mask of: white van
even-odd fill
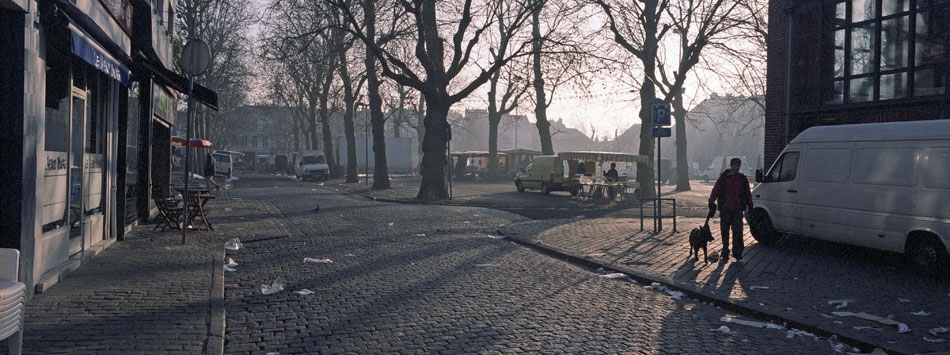
[[[324,153],[319,150],[312,150],[302,152],[299,160],[295,167],[296,178],[306,180],[312,178],[316,178],[326,180],[330,179],[329,168]]]
[[[712,181],[716,181],[725,170],[730,168],[730,162],[732,158],[739,158],[741,161],[741,166],[740,170],[744,173],[752,171],[752,167],[749,165],[745,156],[716,156],[709,166],[702,171],[702,178],[704,182],[712,180]]]
[[[232,157],[230,153],[225,151],[216,151],[211,154],[214,159],[214,168],[216,176],[223,176],[229,178],[231,177],[233,168]]]
[[[947,260],[950,241],[950,126],[950,120],[810,127],[791,141],[765,175],[760,169],[756,173],[756,181],[760,183],[752,192],[755,208],[747,214],[751,231],[756,240],[763,243],[773,242],[785,233],[903,253],[914,266],[925,271],[935,271]]]

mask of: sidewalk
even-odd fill
[[[920,353],[946,351],[950,346],[950,333],[929,334],[930,329],[950,326],[950,312],[947,303],[950,299],[950,278],[930,278],[918,276],[900,267],[899,256],[798,237],[787,237],[775,245],[767,246],[756,243],[746,227],[744,234],[746,247],[742,261],[706,264],[689,258],[688,234],[690,230],[703,224],[704,218],[678,219],[678,231],[674,234],[669,220],[664,221],[665,230],[658,234],[652,233],[652,220],[645,221],[645,231],[640,231],[639,219],[584,219],[536,220],[502,226],[499,231],[510,239],[576,261],[626,273],[642,282],[660,282],[687,293],[691,297],[713,302],[737,312],[767,318],[779,324],[786,322],[803,330],[857,340],[896,353]],[[832,315],[842,311],[890,317],[909,326],[911,332],[899,333],[897,328],[849,316]],[[708,245],[709,252],[722,248],[717,217],[709,221],[716,240]],[[836,300],[850,300],[846,306],[828,303]],[[785,332],[776,332],[776,336],[786,336]]]
[[[280,227],[269,225],[279,223],[274,216],[276,210],[262,202],[243,200],[233,190],[219,194],[207,207],[209,218],[214,224],[215,231],[188,232],[185,246],[181,244],[181,231],[152,232],[153,224],[139,225],[123,241],[115,243],[45,292],[35,294],[25,307],[24,354],[94,353],[98,354],[221,353],[223,349],[224,316],[222,312],[224,243],[229,239],[239,237],[243,240],[272,236]]]

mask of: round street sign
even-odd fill
[[[210,65],[211,57],[210,50],[207,44],[203,41],[199,39],[191,39],[185,46],[182,52],[180,62],[181,67],[184,72],[189,75],[198,76],[204,73]]]

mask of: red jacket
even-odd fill
[[[753,203],[747,177],[741,173],[734,173],[732,169],[728,169],[721,174],[714,187],[709,198],[709,203],[718,202],[718,209],[721,211],[742,211],[747,208],[752,209]]]

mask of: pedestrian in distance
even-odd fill
[[[577,165],[576,175],[577,174],[582,176],[586,174],[586,172],[585,165],[583,161],[579,161]]]
[[[740,158],[732,158],[730,162],[730,168],[723,171],[717,180],[708,201],[710,210],[714,212],[718,205],[720,213],[720,223],[723,246],[720,261],[728,260],[730,253],[730,229],[732,233],[732,254],[737,260],[741,260],[744,246],[742,234],[743,224],[743,211],[753,208],[748,178],[740,172],[741,162]]]
[[[612,163],[610,164],[610,168],[608,171],[604,172],[604,176],[607,182],[617,182],[619,179],[619,174],[617,170],[616,169],[616,163]]]
[[[215,173],[215,159],[211,153],[207,153],[206,158],[204,169],[204,173],[206,180],[206,188],[210,191],[213,184],[216,190],[220,190],[220,186],[213,180]]]

